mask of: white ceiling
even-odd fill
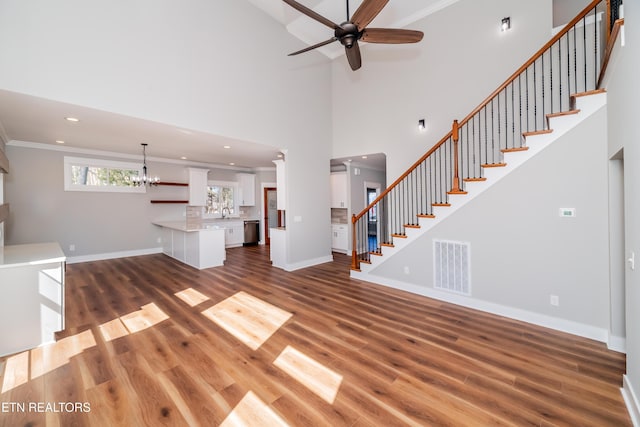
[[[9,141],[14,140],[57,145],[59,140],[65,141],[64,146],[82,149],[97,150],[136,155],[141,155],[140,142],[148,143],[147,154],[149,158],[162,158],[179,160],[184,156],[188,161],[229,166],[232,162],[237,167],[273,167],[272,160],[277,158],[278,148],[175,127],[169,125],[6,91],[0,90],[0,122]],[[303,15],[280,0],[246,0],[278,21],[293,35],[301,40],[300,48],[326,40],[334,35],[331,29]],[[406,27],[425,16],[459,0],[391,0],[369,26],[396,28]],[[346,3],[342,0],[300,0],[301,3],[337,23],[343,22],[346,17]],[[321,51],[330,58],[342,55],[343,49],[339,43],[334,43]],[[362,0],[351,0],[350,7],[351,15],[360,5]],[[370,156],[371,160],[377,162],[373,167],[379,168],[384,156]],[[79,117],[80,122],[72,123],[63,119],[69,116]],[[368,160],[358,158],[359,163],[366,164]]]

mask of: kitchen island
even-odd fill
[[[223,265],[226,258],[225,245],[225,227],[215,223],[205,222],[169,221],[157,221],[152,223],[162,228],[162,243],[163,253],[173,258],[198,269],[204,269]]]
[[[37,347],[55,341],[55,333],[64,329],[65,255],[57,242],[8,246],[0,247],[0,357]]]

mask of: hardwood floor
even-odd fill
[[[367,426],[495,426],[631,426],[619,389],[625,366],[625,356],[608,350],[600,343],[366,283],[348,278],[350,258],[336,253],[336,261],[291,273],[270,267],[267,248],[260,246],[228,250],[226,266],[198,271],[162,255],[157,255],[69,265],[67,269],[67,327],[55,344],[0,359],[0,426],[210,426],[214,425]]]

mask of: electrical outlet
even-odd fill
[[[157,243],[162,243],[162,241],[161,237],[157,237]]]
[[[74,250],[75,252],[76,247],[75,249],[75,244],[70,244],[69,247],[69,251],[73,252]]]
[[[409,266],[405,266],[404,269],[404,274],[408,275],[410,274],[410,270]]]
[[[553,306],[559,306],[559,297],[556,295],[550,295],[550,304]]]

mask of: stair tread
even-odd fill
[[[482,164],[481,167],[486,168],[500,167],[504,167],[507,166],[507,163],[495,163],[491,164]]]
[[[412,228],[417,229],[421,228],[420,225],[412,224],[404,224],[404,227],[407,228]]]
[[[433,203],[432,206],[446,207],[450,207],[451,205],[448,203]]]
[[[602,93],[606,93],[606,89],[602,88],[598,89],[583,92],[577,93],[570,95],[570,97],[574,98],[579,97],[593,95]]]
[[[502,154],[503,153],[518,152],[522,151],[526,151],[530,148],[526,146],[522,146],[524,147],[516,147],[501,149]]]
[[[553,129],[544,129],[546,130],[531,131],[527,132],[523,132],[522,134],[525,138],[529,136],[533,136],[538,135],[548,134],[553,132]]]
[[[577,114],[580,112],[580,109],[574,109],[570,110],[564,111],[559,112],[546,114],[547,119],[551,118]]]
[[[417,217],[420,218],[435,218],[435,215],[431,214],[418,214]]]
[[[472,178],[464,178],[463,181],[468,182],[482,182],[487,180],[487,178],[483,177],[476,177]]]

